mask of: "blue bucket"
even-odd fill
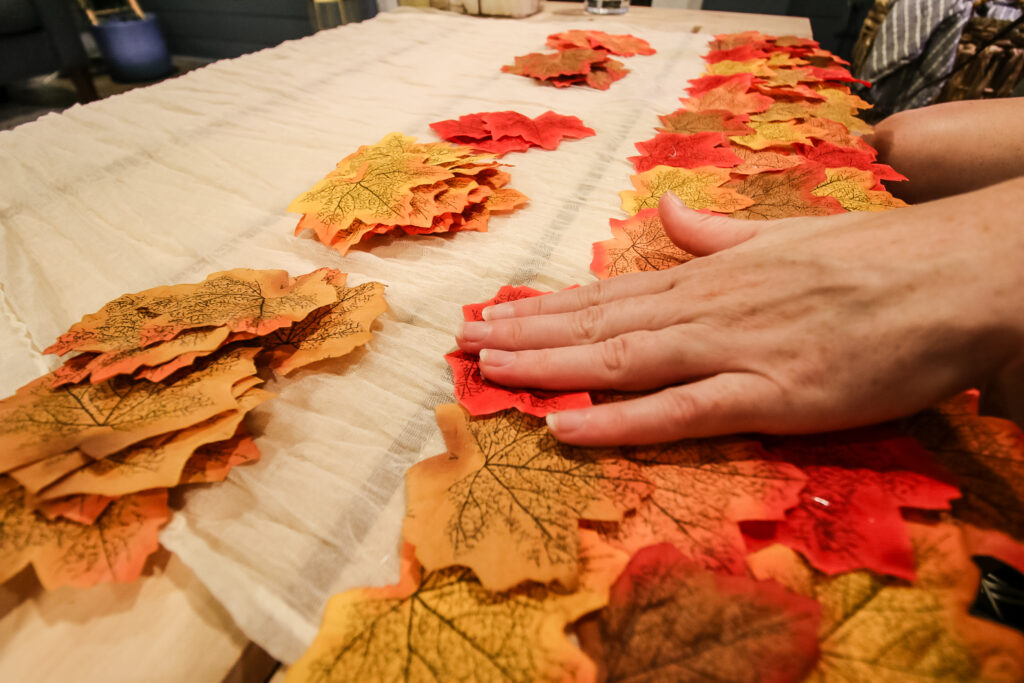
[[[101,51],[107,63],[111,77],[118,82],[135,82],[156,80],[170,74],[173,69],[167,47],[160,30],[156,15],[146,13],[145,19],[134,19],[130,20],[114,19],[103,20],[98,26],[93,26],[92,30]]]

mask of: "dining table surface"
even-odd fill
[[[418,460],[444,450],[431,416],[434,405],[452,401],[450,380],[440,356],[451,347],[460,304],[484,300],[506,281],[550,290],[589,280],[589,244],[608,237],[608,218],[622,218],[617,192],[629,188],[631,143],[654,136],[655,115],[676,109],[689,79],[704,71],[700,57],[711,35],[755,30],[774,35],[812,36],[808,18],[637,6],[618,16],[585,15],[582,3],[546,2],[539,13],[523,19],[471,17],[436,10],[403,8],[205,68],[0,132],[0,359],[0,394],[5,396],[59,362],[40,351],[69,325],[125,291],[200,279],[210,272],[236,267],[283,268],[296,275],[323,266],[339,267],[356,280],[384,280],[391,306],[366,351],[267,383],[277,397],[254,412],[252,429],[264,458],[233,472],[225,483],[182,495],[141,578],[131,583],[45,590],[28,568],[0,587],[0,679],[7,681],[260,681],[279,676],[311,640],[327,595],[352,586],[393,582],[402,512],[402,472]],[[513,109],[534,114],[547,109],[580,115],[599,135],[564,143],[558,151],[507,155],[513,185],[532,198],[525,211],[492,219],[489,233],[388,241],[341,256],[312,240],[291,235],[295,219],[284,207],[345,155],[395,129],[424,140],[434,140],[427,123],[472,112]],[[623,59],[632,73],[606,91],[549,88],[499,70],[516,55],[545,50],[545,36],[570,28],[628,32],[649,40],[659,53]]]

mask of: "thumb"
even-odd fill
[[[700,213],[688,208],[673,192],[667,192],[661,196],[658,206],[659,217],[668,236],[681,249],[698,256],[711,254],[744,242],[757,234],[764,221],[734,219],[723,216]]]

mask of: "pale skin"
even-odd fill
[[[637,444],[741,432],[810,433],[859,426],[910,414],[965,389],[985,385],[1016,386],[1013,379],[1024,366],[1024,196],[1024,106],[1014,99],[1016,118],[1003,102],[976,102],[951,114],[929,108],[881,122],[875,134],[890,136],[889,149],[905,160],[899,171],[923,163],[914,192],[954,195],[895,211],[769,221],[744,221],[695,213],[667,195],[658,207],[662,221],[673,242],[700,257],[667,271],[625,275],[574,290],[489,307],[484,322],[465,323],[456,336],[462,350],[480,353],[482,374],[500,384],[548,389],[605,389],[653,392],[638,398],[550,415],[548,422],[557,439],[581,445]],[[975,136],[991,158],[982,177],[961,172],[962,159],[929,153],[929,162],[916,161],[899,140],[923,130],[931,117],[967,116],[971,126],[945,126],[961,137]],[[997,135],[1005,143],[983,145]]]

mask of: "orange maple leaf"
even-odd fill
[[[666,234],[656,209],[645,209],[625,220],[609,219],[613,238],[593,244],[594,256],[590,269],[597,277],[603,279],[627,273],[666,269],[690,260],[694,256],[676,246]]]
[[[0,566],[0,582],[5,581],[31,562],[42,585],[48,589],[64,586],[83,587],[109,581],[126,582],[138,578],[148,556],[158,548],[157,530],[166,522],[168,514],[166,489],[157,489],[119,498],[107,506],[95,523],[87,525],[62,519],[51,521],[25,505],[25,490],[6,477],[0,477]]]

